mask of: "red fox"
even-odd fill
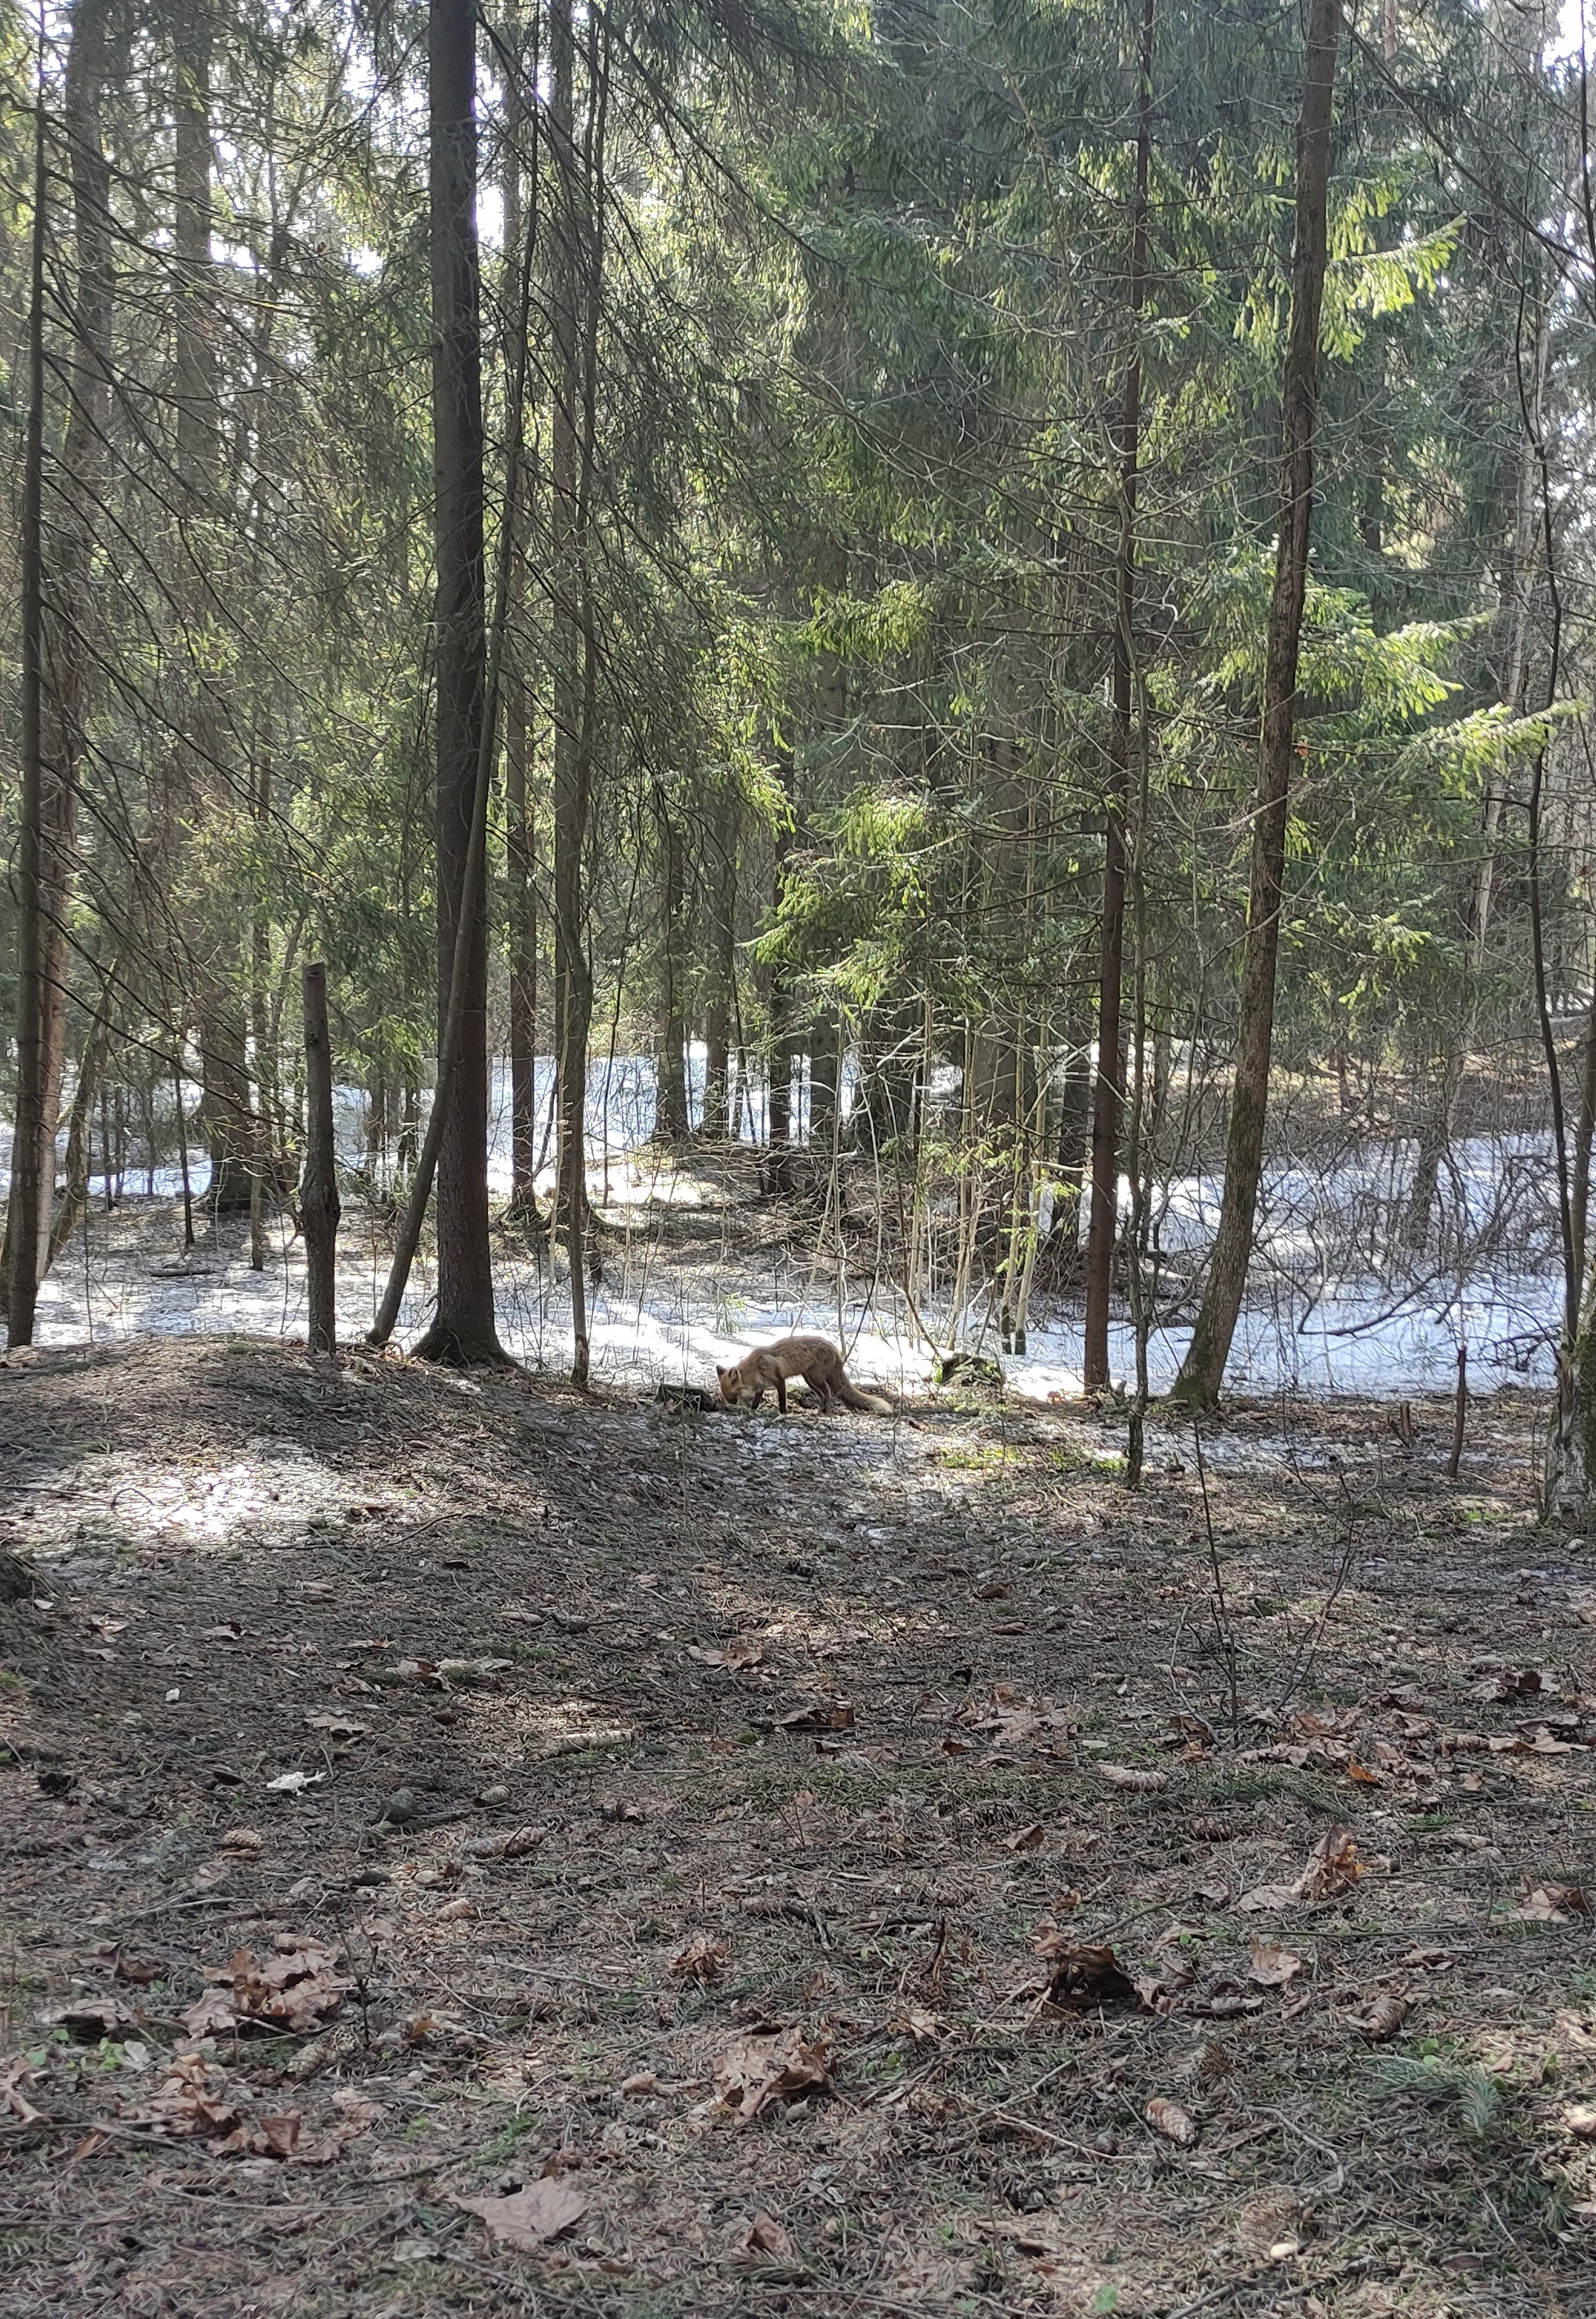
[[[787,1412],[786,1383],[789,1378],[802,1377],[826,1410],[834,1398],[852,1409],[891,1415],[891,1403],[859,1391],[845,1376],[842,1353],[827,1340],[817,1336],[796,1335],[750,1353],[739,1364],[717,1368],[723,1401],[735,1405],[750,1395],[752,1407],[759,1408],[767,1387],[774,1385],[780,1412]]]

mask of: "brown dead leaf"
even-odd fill
[[[573,2227],[588,2211],[591,2200],[562,2179],[540,2179],[507,2196],[455,2196],[454,2204],[482,2217],[495,2243],[518,2252],[536,2253]]]
[[[729,1955],[727,1944],[721,1938],[700,1933],[672,1962],[668,1969],[672,1977],[707,1986],[719,1978]]]
[[[7,2110],[23,2125],[41,2122],[43,2115],[27,2098],[23,2089],[23,2085],[36,2081],[40,2073],[24,2054],[17,2055],[8,2062],[0,2074],[0,2111]]]
[[[280,1935],[284,1945],[261,1962],[249,1949],[239,1949],[224,1966],[205,1968],[205,1979],[213,1984],[182,2017],[185,2026],[195,2036],[259,2028],[304,2035],[323,2027],[355,1982],[338,1972],[338,1954],[317,1941]]]
[[[1048,1701],[1035,1701],[1018,1695],[1008,1684],[999,1683],[987,1696],[970,1695],[964,1702],[954,1720],[957,1726],[986,1736],[994,1748],[1029,1748],[1056,1759],[1069,1755],[1069,1714]],[[943,1742],[943,1753],[963,1752],[955,1739]]]
[[[41,2017],[47,2026],[66,2030],[69,2036],[79,2043],[94,2043],[119,2037],[137,2026],[136,2016],[113,1997],[86,1995],[53,2008]]]
[[[744,2243],[749,2251],[783,2260],[790,2260],[796,2253],[795,2242],[784,2226],[768,2213],[762,2211],[753,2215]]]
[[[1263,1936],[1254,1936],[1251,1941],[1251,1960],[1248,1978],[1257,1985],[1267,1988],[1286,1986],[1303,1969],[1304,1961],[1302,1956]]]
[[[1071,1943],[1054,1926],[1041,1931],[1034,1945],[1050,1968],[1042,2001],[1064,2010],[1079,2011],[1114,2005],[1126,2005],[1141,2010],[1144,2000],[1109,1945]]]
[[[797,1733],[849,1730],[854,1728],[854,1711],[852,1706],[843,1701],[816,1701],[780,1718],[778,1728]]]
[[[916,2004],[909,2004],[901,2008],[888,2025],[895,2034],[910,2037],[916,2044],[932,2043],[946,2035],[949,2026],[943,2017],[931,2008]]]
[[[1014,1852],[1038,1850],[1045,1845],[1047,1831],[1043,1822],[1036,1821],[1002,1839],[1003,1848]]]
[[[1499,1702],[1518,1697],[1539,1695],[1545,1686],[1542,1672],[1535,1667],[1514,1668],[1500,1667],[1488,1670],[1482,1680],[1474,1686],[1474,1695],[1486,1701]]]
[[[1576,2103],[1566,2106],[1561,2114],[1560,2122],[1566,2132],[1583,2139],[1596,2138],[1596,2104]]]
[[[621,2081],[618,2090],[624,2096],[638,2098],[660,2094],[664,2090],[662,2082],[654,2071],[636,2071]]]
[[[1366,1872],[1351,1832],[1342,1825],[1330,1828],[1310,1854],[1297,1886],[1302,1898],[1317,1900],[1333,1897],[1351,1889]]]
[[[1149,2101],[1145,2114],[1148,2124],[1159,2134],[1181,2147],[1188,2147],[1196,2142],[1199,2129],[1195,2119],[1182,2106],[1171,2099],[1159,2097]]]
[[[1317,1901],[1334,1897],[1351,1889],[1366,1872],[1350,1831],[1342,1825],[1330,1829],[1310,1854],[1299,1877],[1294,1884],[1258,1887],[1240,1896],[1238,1908],[1251,1912],[1285,1908],[1299,1900]]]
[[[307,1728],[319,1731],[329,1738],[342,1740],[362,1736],[367,1731],[369,1726],[335,1714],[323,1712],[308,1715],[305,1719]]]
[[[1583,1888],[1571,1887],[1554,1883],[1529,1889],[1526,1881],[1520,1905],[1509,1913],[1508,1921],[1565,1924],[1573,1915],[1589,1916],[1592,1910],[1590,1897]]]
[[[221,1838],[220,1849],[224,1855],[238,1859],[253,1858],[264,1849],[265,1838],[261,1831],[244,1826],[226,1831]]]
[[[811,2038],[796,2026],[780,2031],[742,2037],[726,2049],[714,2064],[714,2079],[719,2099],[742,2126],[749,2124],[773,2102],[786,2102],[812,2092],[830,2089],[834,2051],[831,2041],[823,2030]]]
[[[707,1665],[724,1668],[734,1673],[752,1671],[765,1664],[766,1653],[763,1642],[754,1638],[746,1638],[735,1640],[723,1647],[690,1647],[689,1656]]]

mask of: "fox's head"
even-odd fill
[[[740,1368],[736,1366],[722,1367],[717,1364],[717,1373],[723,1400],[729,1403],[735,1403],[739,1398],[741,1385]]]

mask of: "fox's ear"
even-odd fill
[[[723,1379],[733,1373],[732,1367],[723,1367],[717,1364],[717,1377]]]

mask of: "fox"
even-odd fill
[[[881,1414],[892,1414],[890,1403],[858,1390],[846,1376],[842,1352],[825,1338],[797,1334],[750,1353],[739,1363],[717,1368],[722,1399],[734,1406],[751,1395],[751,1407],[759,1408],[766,1389],[773,1385],[781,1414],[787,1413],[787,1380],[801,1376],[826,1411],[834,1398],[851,1409]]]

